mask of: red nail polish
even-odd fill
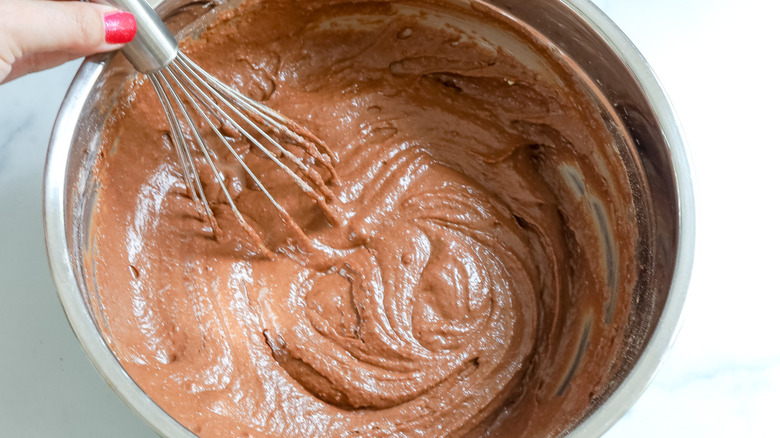
[[[137,26],[135,18],[130,12],[119,11],[110,13],[104,15],[105,41],[110,44],[122,44],[132,41],[137,31]]]

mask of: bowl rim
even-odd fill
[[[657,325],[638,361],[613,393],[584,420],[570,431],[568,436],[575,438],[602,436],[632,407],[649,385],[667,354],[681,327],[683,311],[693,264],[695,233],[694,195],[688,154],[678,120],[666,94],[648,63],[626,35],[596,6],[588,0],[558,0],[587,24],[625,65],[643,91],[657,119],[670,154],[676,192],[678,236],[675,265],[667,299]],[[130,408],[158,434],[169,437],[191,437],[196,436],[169,415],[141,390],[117,360],[92,320],[71,267],[64,216],[66,188],[63,183],[66,176],[69,152],[82,109],[111,55],[102,54],[87,58],[79,68],[59,110],[51,135],[44,173],[44,231],[50,269],[61,303],[71,327],[93,365],[108,384]]]
[[[684,136],[678,118],[669,98],[651,67],[638,49],[614,22],[590,0],[559,0],[567,5],[597,33],[634,76],[656,117],[669,150],[677,199],[677,219],[678,235],[675,264],[667,298],[656,327],[638,361],[614,392],[589,416],[572,430],[568,437],[579,438],[600,436],[607,432],[636,402],[649,386],[669,352],[682,326],[685,303],[693,267],[695,243],[695,203],[689,152],[685,146]]]
[[[68,251],[65,218],[65,187],[63,183],[66,177],[68,155],[80,114],[89,96],[89,92],[97,82],[102,71],[111,55],[99,55],[85,59],[79,69],[65,97],[54,124],[45,166],[44,179],[44,231],[50,269],[60,300],[70,326],[93,365],[108,384],[133,411],[161,436],[190,437],[195,436],[158,406],[130,377],[113,354],[97,328],[83,299],[74,273],[71,267],[70,255]]]

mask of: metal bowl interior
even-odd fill
[[[617,27],[587,0],[497,0],[484,2],[507,19],[523,22],[556,49],[581,76],[624,135],[617,145],[632,182],[635,202],[640,208],[638,265],[642,267],[634,293],[622,361],[610,369],[612,383],[568,433],[573,437],[599,436],[615,423],[637,400],[654,375],[678,328],[693,260],[694,214],[690,172],[681,134],[668,100],[643,57]],[[92,171],[99,148],[102,128],[127,79],[135,73],[125,59],[108,54],[91,57],[80,68],[63,103],[52,134],[46,166],[44,199],[46,240],[52,273],[64,308],[73,329],[94,365],[113,389],[157,432],[164,436],[194,436],[161,409],[133,382],[114,356],[100,332],[100,313],[89,290],[84,252],[88,250],[90,220],[97,189]],[[156,9],[180,35],[194,35],[224,8],[232,7],[237,1],[203,3],[186,0],[165,0]],[[469,4],[468,0],[451,0],[455,3]]]

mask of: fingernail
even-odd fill
[[[105,41],[110,44],[120,44],[127,43],[133,40],[137,30],[137,26],[135,18],[131,13],[123,11],[119,11],[109,13],[104,16]]]

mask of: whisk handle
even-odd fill
[[[96,3],[105,4],[130,12],[135,16],[137,24],[137,32],[133,41],[125,45],[122,50],[125,55],[137,70],[143,73],[152,73],[160,70],[169,64],[176,56],[178,52],[178,43],[174,37],[151,6],[144,0],[89,0]]]

